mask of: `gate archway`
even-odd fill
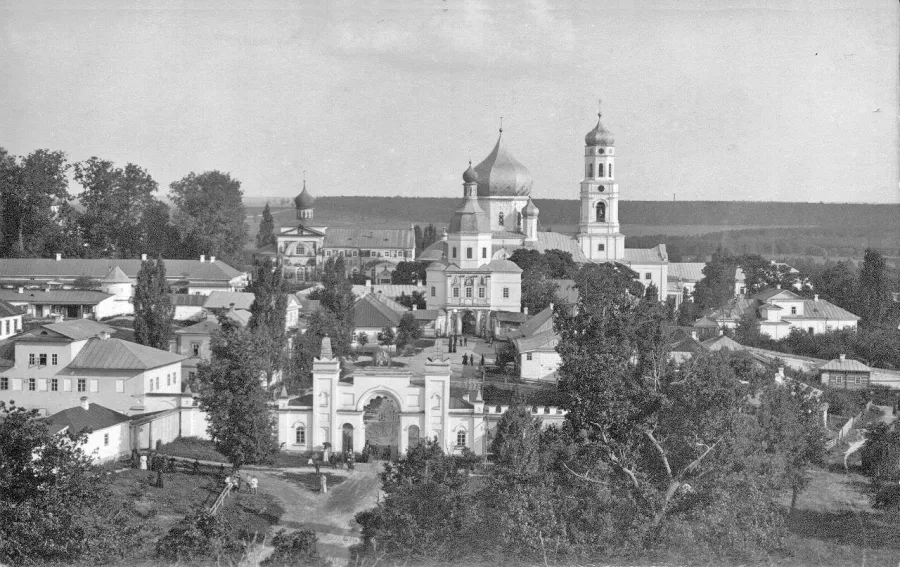
[[[363,419],[365,430],[365,437],[366,449],[370,451],[375,458],[384,459],[397,457],[399,450],[401,430],[400,413],[400,405],[393,396],[385,394],[378,394],[369,401],[363,408]]]

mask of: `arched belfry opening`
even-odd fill
[[[601,201],[596,204],[596,222],[606,222],[606,202]]]

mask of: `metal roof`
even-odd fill
[[[573,260],[577,262],[585,262],[589,261],[582,251],[580,243],[573,236],[556,232],[542,231],[537,232],[537,241],[533,244],[533,248],[540,252],[544,252],[554,249],[572,254]]]
[[[665,244],[660,244],[653,248],[645,249],[625,248],[624,262],[632,263],[664,263],[668,261],[668,257]]]
[[[57,323],[51,323],[42,325],[25,333],[19,338],[26,338],[37,337],[42,334],[42,330],[48,330],[63,336],[72,340],[82,340],[95,337],[102,332],[115,333],[114,328],[89,319],[72,319]]]
[[[677,279],[689,281],[698,281],[704,277],[702,271],[706,264],[701,262],[674,262],[668,264],[668,279],[673,280]]]
[[[72,433],[78,434],[85,430],[97,431],[130,421],[130,417],[95,403],[90,403],[88,411],[79,406],[63,410],[49,417],[51,434],[57,433],[65,429]]]
[[[23,311],[19,308],[12,305],[6,301],[0,298],[0,318],[5,318],[19,316],[23,315]]]
[[[829,302],[821,299],[817,301],[816,300],[804,299],[804,314],[805,318],[823,318],[831,320],[859,320],[860,317]]]
[[[245,292],[217,291],[212,291],[203,306],[208,309],[217,309],[215,308],[227,309],[232,306],[236,309],[242,309],[249,310],[255,300],[255,296],[253,293]]]
[[[399,322],[401,318],[401,314],[395,311],[382,302],[375,298],[371,293],[359,299],[354,305],[353,312],[354,327],[359,328],[372,328],[395,327]]]
[[[207,300],[207,296],[200,294],[170,294],[171,302],[173,306],[193,306],[202,307]]]
[[[512,339],[522,337],[527,337],[553,328],[552,324],[553,308],[547,307],[529,319],[516,330],[509,333],[507,338]]]
[[[0,260],[0,272],[4,277],[36,279],[56,278],[73,279],[83,276],[98,280],[106,276],[112,268],[118,266],[130,279],[135,280],[142,264],[141,259],[77,259],[8,258]],[[219,260],[214,262],[195,260],[168,259],[164,261],[168,280],[185,279],[199,279],[221,281],[229,281],[242,275],[240,271]]]
[[[843,359],[837,358],[830,361],[820,367],[820,370],[835,371],[847,371],[868,372],[872,370],[871,368],[859,361],[852,359]]]
[[[84,346],[75,358],[66,368],[71,369],[133,370],[146,370],[180,362],[188,357],[115,338],[103,339],[93,338]]]
[[[519,337],[511,340],[519,353],[521,353],[538,350],[554,350],[555,346],[547,346],[559,341],[559,335],[552,329],[542,331],[530,336]]]
[[[332,228],[327,230],[323,244],[324,248],[350,248],[373,249],[385,248],[398,249],[415,249],[414,233],[412,229],[376,229],[354,228]]]
[[[15,303],[74,305],[96,305],[114,295],[98,291],[82,290],[51,290],[47,291],[41,290],[24,289],[21,294],[16,290],[1,289],[0,294],[0,299]]]
[[[99,281],[109,283],[132,283],[132,281],[117,265],[110,269],[106,276]]]

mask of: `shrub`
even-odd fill
[[[218,557],[229,551],[233,551],[233,544],[229,536],[230,526],[222,517],[211,514],[206,510],[185,518],[175,526],[171,528],[167,534],[157,542],[157,554],[161,557],[169,560],[182,561],[204,558]]]
[[[284,565],[325,566],[331,563],[319,556],[317,550],[317,537],[314,531],[308,530],[300,530],[289,533],[283,529],[277,532],[271,542],[276,551],[261,564],[268,567]]]

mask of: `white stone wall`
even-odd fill
[[[546,379],[547,375],[555,371],[561,365],[561,356],[554,350],[552,351],[535,351],[520,354],[520,377],[524,379],[535,380],[541,380]],[[530,354],[532,360],[527,360]]]

